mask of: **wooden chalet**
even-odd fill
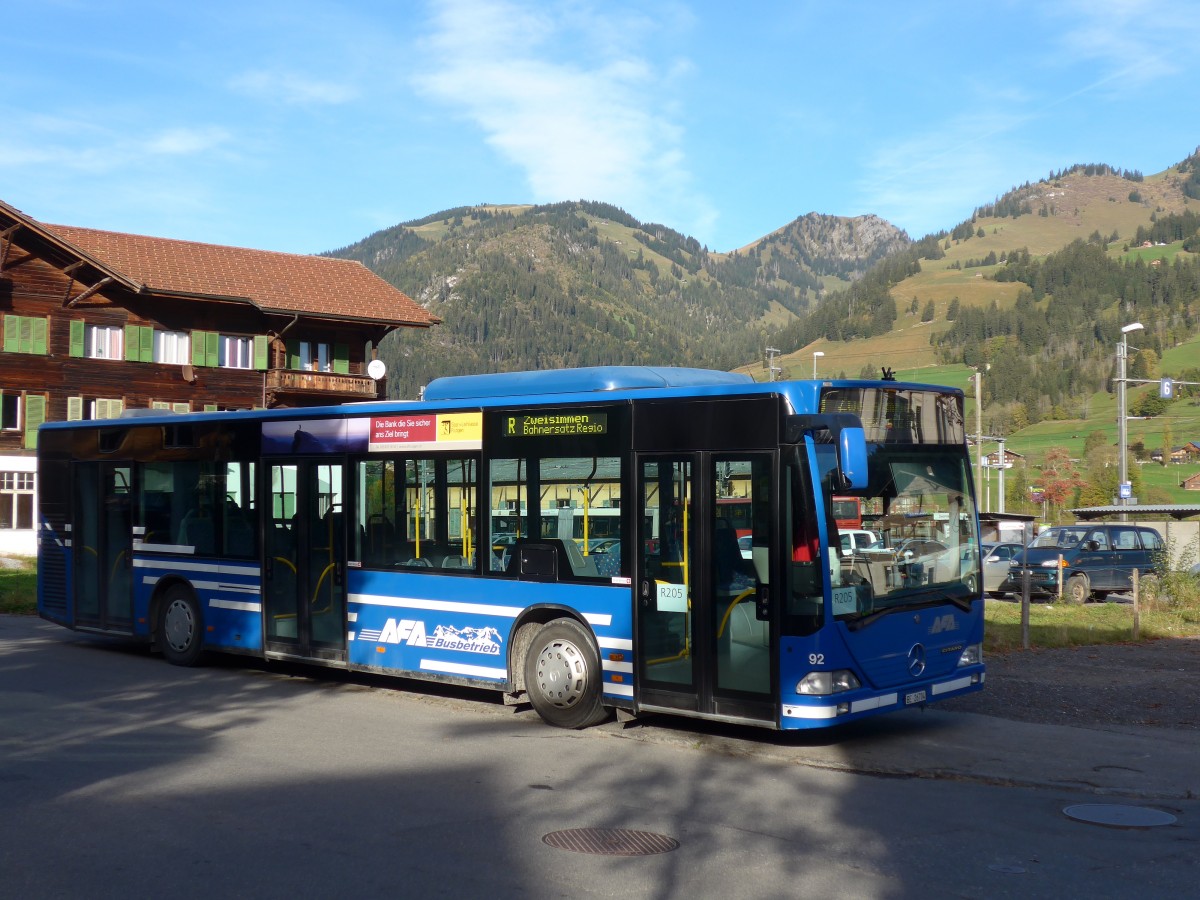
[[[213,245],[41,223],[0,201],[0,312],[4,327],[0,363],[0,552],[35,553],[34,527],[37,426],[44,421],[117,417],[126,409],[157,408],[185,411],[317,405],[384,397],[384,383],[367,372],[382,337],[400,327],[428,327],[440,321],[403,293],[354,261]]]

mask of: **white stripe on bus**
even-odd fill
[[[136,568],[173,570],[184,571],[207,572],[250,577],[260,577],[260,566],[250,564],[241,565],[224,562],[218,563],[187,562],[183,561],[139,558],[134,558],[132,565]]]
[[[633,685],[627,685],[608,683],[603,684],[603,693],[633,698]]]
[[[432,660],[422,659],[419,665],[421,670],[468,676],[503,680],[507,679],[508,674],[505,669],[470,665]]]
[[[597,644],[602,649],[623,650],[632,651],[633,647],[633,643],[630,639],[606,637],[597,637]]]
[[[218,599],[213,599],[209,601],[209,607],[252,612],[262,612],[262,604],[253,602]]]
[[[632,663],[624,662],[618,662],[602,659],[602,669],[606,671],[629,673],[633,673],[633,667]]]
[[[445,612],[454,612],[515,618],[523,611],[523,607],[492,605],[457,601],[429,600],[407,597],[395,597],[361,594],[350,594],[347,600],[366,605]],[[612,615],[606,614],[581,613],[589,624],[596,626],[611,626]]]

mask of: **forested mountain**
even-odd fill
[[[1144,323],[1142,364],[1200,331],[1200,216],[1188,203],[1200,197],[1200,152],[1152,177],[1104,164],[1078,164],[1052,172],[979,206],[967,221],[916,241],[878,217],[842,218],[811,213],[733,253],[717,253],[666,226],[641,222],[614,206],[596,202],[568,202],[542,206],[485,206],[450,209],[382,231],[330,255],[358,259],[427,307],[445,323],[427,332],[394,334],[379,349],[389,367],[391,396],[409,397],[438,375],[598,364],[653,364],[756,368],[767,344],[782,349],[785,375],[802,377],[819,347],[824,371],[877,376],[881,364],[902,368],[940,364],[990,368],[983,395],[997,433],[1044,419],[1075,415],[1112,378],[1113,348],[1124,323]]]
[[[640,222],[612,205],[590,202],[569,202],[542,206],[455,208],[385,230],[329,255],[357,259],[400,288],[444,321],[429,332],[394,334],[381,345],[380,354],[389,367],[389,394],[398,397],[414,397],[421,386],[439,375],[604,364],[658,364],[731,368],[761,356],[771,334],[809,312],[830,285],[847,285],[889,255],[910,245],[906,234],[877,217],[846,218],[809,214],[747,248],[720,255],[666,226]]]

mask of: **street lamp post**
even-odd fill
[[[1143,323],[1136,322],[1121,327],[1122,337],[1117,349],[1118,372],[1117,376],[1118,412],[1118,450],[1119,454],[1118,465],[1119,479],[1117,505],[1126,505],[1132,493],[1128,482],[1127,459],[1127,443],[1126,376],[1128,348],[1128,333],[1144,329]]]
[[[976,450],[977,460],[976,483],[976,494],[977,498],[982,496],[984,459],[983,448],[982,417],[982,370],[976,368],[973,378],[975,382],[976,417]]]
[[[813,351],[813,379],[815,380],[817,377],[817,360],[825,355],[823,351],[816,350],[818,351]]]

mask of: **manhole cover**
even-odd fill
[[[1124,805],[1106,804],[1081,804],[1065,808],[1064,813],[1070,818],[1089,823],[1112,827],[1131,828],[1143,828],[1174,824],[1177,820],[1175,816],[1157,809]]]
[[[575,852],[614,856],[644,856],[667,852],[679,847],[679,842],[667,836],[635,830],[602,828],[578,828],[547,833],[542,839],[548,846]]]

